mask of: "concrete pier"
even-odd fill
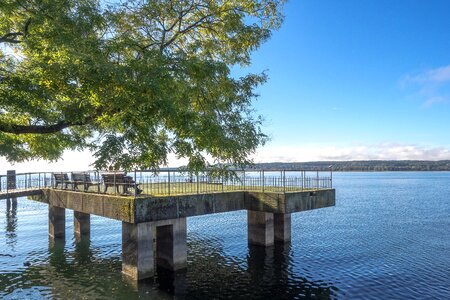
[[[74,233],[76,241],[78,241],[82,239],[83,238],[90,238],[90,214],[85,213],[77,211],[74,211]]]
[[[55,239],[65,239],[65,208],[62,208],[57,206],[49,205],[49,216],[48,214],[49,222],[49,234],[50,238]]]
[[[136,280],[144,279],[154,275],[153,236],[152,229],[154,228],[150,222],[134,224],[132,223],[122,222],[122,272],[127,276]]]
[[[274,240],[277,242],[287,242],[291,241],[291,214],[275,213],[274,214],[274,219],[273,217],[274,225]]]
[[[187,259],[187,236],[186,217],[241,210],[248,210],[248,244],[267,247],[272,246],[276,241],[287,242],[291,241],[291,213],[327,207],[335,205],[335,191],[331,189],[280,193],[281,192],[252,192],[240,191],[155,197],[150,196],[138,197],[132,197],[78,192],[68,190],[42,189],[42,194],[31,196],[33,200],[49,204],[49,235],[52,240],[65,238],[65,208],[74,210],[74,229],[76,239],[90,235],[90,213],[122,221],[122,270],[125,275],[133,280],[139,280],[151,277],[155,274],[155,267],[171,270],[179,270],[186,267]]]
[[[155,271],[155,262],[158,267],[173,271],[182,269],[186,267],[187,257],[187,241],[186,218],[168,220],[135,224],[124,222],[122,224],[122,259],[123,261],[122,270],[124,274],[134,279],[140,280],[153,276]],[[156,249],[156,254],[153,250]]]
[[[156,258],[158,267],[173,271],[182,269],[186,267],[187,259],[187,233],[186,218],[179,218],[170,220],[155,222],[154,226],[156,227],[156,251],[157,253]]]
[[[272,246],[274,243],[274,232],[273,213],[262,212],[256,211],[248,210],[247,216],[248,220],[248,243],[253,245],[268,246]]]
[[[271,213],[248,210],[248,242],[253,245],[268,246],[273,245],[275,241],[280,242],[289,242],[291,239],[291,214],[279,213]]]

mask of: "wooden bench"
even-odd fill
[[[98,182],[92,181],[89,173],[81,172],[72,172],[71,175],[73,183],[73,190],[78,189],[78,185],[83,185],[83,192],[87,192],[90,186],[97,186],[97,190],[99,191],[100,182]]]
[[[119,189],[122,185],[123,189],[123,194],[129,194],[128,188],[134,188],[136,193],[137,194],[138,194],[142,193],[142,189],[138,188],[139,184],[136,183],[131,176],[128,176],[123,173],[103,173],[102,176],[104,187],[104,193],[106,193],[109,186],[110,187],[115,187],[118,194],[119,193],[120,193]]]
[[[67,173],[53,173],[54,181],[55,179],[54,186],[56,188],[58,188],[58,185],[61,184],[61,188],[67,189],[69,184],[72,184],[73,186],[73,181],[69,180]]]

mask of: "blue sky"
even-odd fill
[[[285,22],[259,50],[254,53],[252,66],[243,71],[260,72],[266,69],[270,80],[259,89],[260,97],[255,103],[256,110],[265,117],[264,131],[271,136],[271,141],[254,155],[255,161],[293,161],[383,159],[450,159],[450,0],[380,0],[372,1],[350,0],[290,0],[285,7]],[[34,169],[87,169],[92,159],[88,153],[66,153],[64,162],[48,166],[46,162],[37,162]],[[172,158],[170,164],[174,166],[184,163]]]
[[[293,161],[339,159],[450,159],[450,1],[379,0],[375,1],[336,0],[303,0],[288,2],[285,8],[285,21],[280,30],[253,55],[252,71],[268,70],[269,82],[260,89],[261,98],[254,105],[266,119],[265,130],[272,138],[271,142],[255,156],[257,161],[278,160]]]

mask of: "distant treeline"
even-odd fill
[[[394,160],[390,161],[378,160],[372,160],[368,161],[329,161],[307,162],[295,162],[285,163],[281,162],[263,163],[255,164],[254,168],[258,169],[273,170],[329,170],[331,165],[334,172],[335,171],[450,171],[450,160],[432,161],[410,160]]]

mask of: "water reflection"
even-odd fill
[[[186,296],[187,286],[187,269],[181,270],[175,272],[162,268],[157,268],[157,281],[159,289],[168,293],[174,296],[179,299],[179,298],[183,298]]]
[[[292,274],[291,244],[277,244],[272,247],[249,246],[247,255],[243,257],[234,257],[224,253],[223,244],[216,240],[189,240],[195,255],[189,250],[190,261],[186,270],[172,272],[158,268],[155,277],[138,283],[126,280],[121,274],[121,262],[118,257],[108,258],[98,258],[99,249],[91,246],[91,241],[87,238],[74,243],[72,248],[67,246],[63,239],[49,239],[50,243],[48,261],[34,262],[19,274],[14,274],[15,279],[21,282],[22,291],[30,295],[32,289],[39,287],[39,295],[55,299],[59,298],[70,299],[77,298],[81,295],[86,299],[108,299],[112,298],[141,299],[195,299],[214,298],[253,299],[268,298],[289,299],[302,297],[331,298],[330,286],[324,286],[304,278],[299,278]]]
[[[189,243],[190,249],[198,251],[188,265],[187,278],[188,285],[186,294],[186,298],[192,299],[211,298],[257,299],[269,298],[286,299],[309,297],[324,299],[329,299],[337,289],[328,283],[313,281],[304,277],[298,277],[293,272],[293,262],[290,243],[278,243],[271,247],[248,246],[248,253],[244,262],[238,258],[223,254],[223,244],[218,240],[207,240],[204,248],[205,240],[199,240],[197,245],[197,241]],[[200,252],[196,249],[200,247]]]
[[[8,198],[6,201],[6,226],[5,230],[6,236],[6,244],[11,247],[13,251],[17,242],[17,236],[16,232],[17,228],[17,199],[15,198]]]
[[[74,256],[75,260],[80,264],[85,264],[89,263],[93,260],[94,260],[93,252],[92,252],[90,247],[91,243],[90,237],[86,236],[77,236],[74,241],[74,245],[75,249]]]

